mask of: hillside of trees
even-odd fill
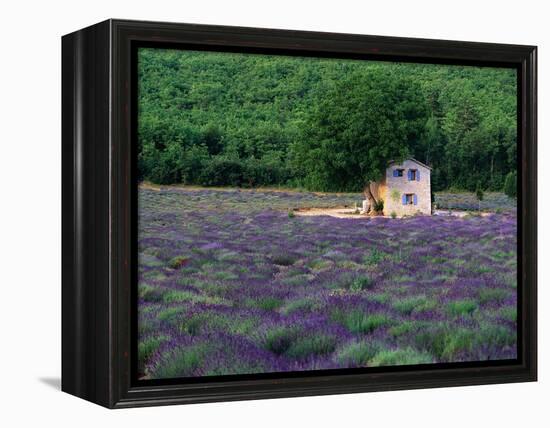
[[[411,156],[432,166],[432,189],[502,190],[507,177],[514,177],[516,165],[516,70],[477,67],[395,63],[152,49],[140,49],[138,60],[138,164],[140,179],[162,184],[178,183],[208,185],[251,186],[277,185],[327,191],[361,191],[367,182],[379,179],[388,160]]]

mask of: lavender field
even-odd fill
[[[499,210],[491,216],[380,218],[348,219],[325,216],[307,217],[293,215],[293,208],[353,206],[362,199],[360,194],[319,194],[296,192],[168,187],[157,190],[139,187],[139,338],[139,378],[150,379],[360,367],[506,359],[516,357],[516,214],[514,209]]]

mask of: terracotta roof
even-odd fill
[[[403,161],[409,160],[414,162],[430,170],[432,170],[433,169],[429,166],[413,158],[407,158]],[[393,164],[397,163],[397,161],[390,161],[388,164],[388,166],[391,166]]]

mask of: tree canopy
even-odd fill
[[[140,178],[158,183],[248,186],[269,185],[302,186],[314,190],[358,190],[367,182],[380,176],[388,160],[411,156],[432,166],[433,190],[452,188],[475,190],[479,182],[485,190],[502,190],[506,176],[516,170],[516,73],[511,69],[481,67],[399,63],[141,48],[138,57],[138,163]]]
[[[362,190],[368,182],[381,180],[390,160],[402,160],[418,145],[418,141],[428,118],[428,107],[422,96],[419,85],[405,76],[400,76],[389,79],[384,71],[379,69],[366,69],[357,71],[337,82],[317,97],[315,106],[305,121],[302,135],[291,146],[290,155],[296,176],[302,179],[306,187],[328,191]]]

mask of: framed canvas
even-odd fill
[[[118,20],[109,20],[62,37],[62,391],[111,408],[515,382],[537,380],[536,231],[536,47],[528,46]]]

